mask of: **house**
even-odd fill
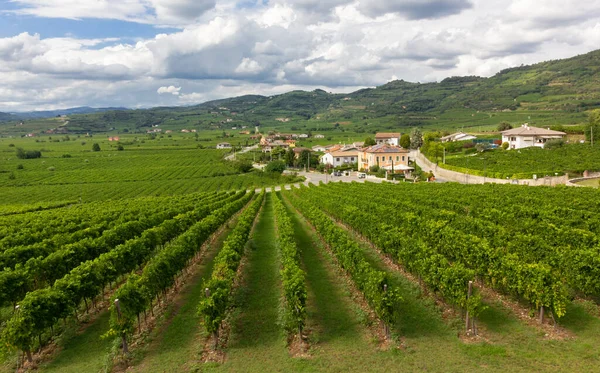
[[[278,148],[286,149],[287,150],[290,146],[291,145],[286,142],[278,140],[274,140],[276,141],[268,142],[262,144],[262,140],[261,143],[262,150],[265,154],[267,152],[271,152],[273,149]]]
[[[301,134],[297,137],[305,139],[309,137],[309,135],[307,134]]]
[[[472,140],[476,139],[476,136],[470,135],[466,133],[462,132],[456,132],[458,133],[454,133],[447,136],[441,137],[441,142],[448,142],[463,141]]]
[[[518,149],[535,146],[543,148],[547,140],[556,139],[561,139],[565,137],[567,133],[552,130],[529,126],[527,122],[520,127],[504,131],[502,131],[502,142],[507,142],[509,145],[509,149]]]
[[[314,138],[317,139],[321,139],[325,138],[325,136],[321,134],[318,134],[314,135]]]
[[[407,173],[413,170],[413,168],[408,166],[409,156],[409,150],[396,146],[384,143],[371,146],[365,149],[359,153],[359,168],[361,169],[368,170],[374,166],[395,172],[401,171]]]
[[[334,167],[342,166],[343,165],[356,163],[359,161],[359,157],[360,149],[353,146],[346,146],[344,147],[336,146],[327,150],[327,151],[324,155],[320,157],[320,163],[327,165],[330,165]]]
[[[375,138],[376,143],[379,144],[386,144],[392,145],[399,146],[399,143],[401,134],[399,133],[376,133]]]
[[[312,150],[316,152],[326,152],[328,148],[325,146],[320,145],[316,145],[312,147]]]
[[[229,143],[224,142],[222,143],[217,144],[216,148],[219,149],[228,149],[232,148],[231,144]]]

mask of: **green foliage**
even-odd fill
[[[588,144],[565,144],[561,146],[553,147],[554,143],[550,142],[550,148],[543,149],[535,147],[503,151],[499,149],[487,151],[477,156],[459,156],[448,158],[442,167],[460,172],[483,176],[485,171],[488,177],[500,178],[513,177],[520,179],[530,179],[534,173],[537,177],[560,175],[567,173],[574,175],[581,174],[586,170],[595,171],[600,170],[600,147],[592,147]]]
[[[22,159],[30,159],[41,158],[42,155],[40,151],[35,150],[27,151],[21,148],[17,148],[16,150],[16,154],[17,158]]]
[[[544,148],[550,150],[550,149],[554,149],[562,147],[566,145],[564,140],[562,139],[550,139],[552,140],[548,140],[544,146]]]
[[[240,263],[251,230],[255,219],[264,199],[265,193],[264,190],[240,216],[235,228],[228,236],[221,250],[215,259],[211,278],[202,285],[209,290],[209,294],[201,300],[198,308],[198,312],[203,319],[206,330],[210,333],[216,333],[225,317],[227,309],[231,303],[231,296],[237,269]]]
[[[591,142],[593,134],[594,142],[598,142],[597,139],[600,139],[600,109],[589,112],[589,122],[585,130],[586,141]]]
[[[364,141],[364,146],[366,147],[376,145],[376,141],[371,137],[366,137]]]
[[[400,139],[399,145],[403,148],[407,149],[410,148],[411,141],[410,136],[409,134],[403,134]]]
[[[279,173],[280,174],[286,169],[286,165],[283,161],[275,160],[270,162],[269,162],[265,168],[265,172]]]
[[[94,143],[92,147],[92,150],[96,152],[100,151],[101,149],[100,150],[100,145],[98,143]]]
[[[291,335],[302,330],[305,324],[306,314],[306,302],[307,298],[306,275],[300,266],[300,251],[295,242],[294,229],[286,208],[277,195],[273,195],[273,201],[278,238],[277,240],[281,261],[281,269],[280,273],[282,280],[285,301],[285,305],[282,318],[284,328],[290,336]]]
[[[237,172],[241,173],[245,173],[249,172],[254,169],[251,161],[243,160],[239,160],[234,162],[234,168]]]
[[[507,130],[509,130],[513,128],[511,124],[507,122],[504,121],[497,125],[497,131],[501,132]]]
[[[321,200],[309,202],[309,196],[313,189],[302,188],[302,192],[295,190],[291,192],[284,192],[290,201],[311,223],[334,253],[340,264],[350,275],[380,319],[388,324],[393,324],[401,297],[397,290],[392,287],[387,273],[377,270],[371,265],[358,245],[343,229],[339,227],[315,205],[321,205]]]
[[[503,150],[507,150],[509,147],[509,143],[507,142],[503,142],[501,146],[501,147]]]
[[[410,147],[411,149],[415,149],[420,148],[423,144],[423,136],[421,132],[418,128],[414,128],[410,135]]]

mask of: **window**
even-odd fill
[[[336,162],[340,162],[340,158],[338,158],[340,157],[336,158]]]
[[[405,156],[402,156],[402,160],[404,163],[405,159]]]
[[[379,157],[377,155],[376,160],[378,163],[379,161]]]
[[[389,156],[389,161],[392,161],[392,156]]]
[[[516,141],[516,137],[510,137],[510,141]]]
[[[399,159],[399,156],[396,156],[396,160],[398,163]]]
[[[352,162],[354,162],[354,157],[351,157],[350,160]]]

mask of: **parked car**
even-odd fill
[[[363,179],[366,178],[366,173],[358,173],[358,177],[359,179]]]

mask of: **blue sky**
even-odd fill
[[[490,76],[505,68],[589,52],[600,46],[600,0],[269,0],[9,0],[0,3],[0,111],[42,110],[80,106],[108,106],[146,107],[166,105],[188,105],[214,99],[246,94],[278,94],[294,89],[324,89],[328,91],[346,92],[382,84],[394,79],[413,81],[438,81],[449,76],[471,75]]]

